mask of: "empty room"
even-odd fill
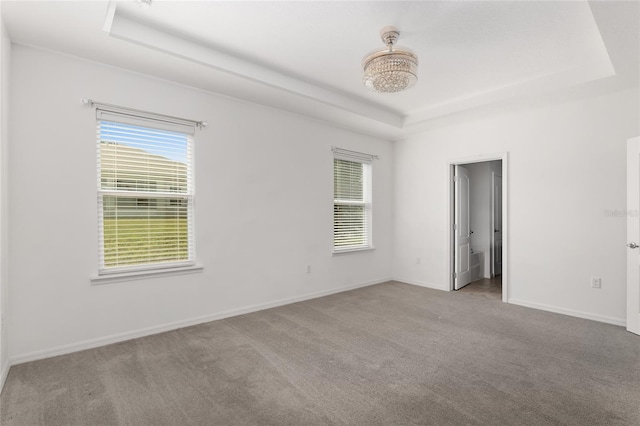
[[[0,423],[7,426],[154,425],[640,425],[640,1],[9,1],[0,4]]]

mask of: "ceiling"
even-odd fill
[[[483,106],[600,81],[616,81],[616,87],[638,87],[640,36],[640,2],[532,1],[503,2],[464,1],[295,1],[230,1],[153,1],[150,8],[140,8],[135,1],[98,1],[62,2],[2,1],[2,15],[13,42],[50,49],[155,76],[191,86],[298,113],[376,136],[396,139],[429,120]],[[369,92],[362,84],[361,59],[372,50],[384,48],[379,36],[381,27],[394,24],[401,33],[398,45],[412,49],[420,57],[419,82],[413,89],[395,95]]]

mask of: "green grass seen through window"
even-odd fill
[[[141,264],[169,262],[188,260],[187,219],[183,217],[168,218],[160,217],[158,218],[104,218],[104,261],[105,267],[127,266]]]

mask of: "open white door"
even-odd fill
[[[469,196],[470,186],[468,170],[461,166],[455,165],[455,188],[454,215],[455,257],[454,288],[457,290],[470,283],[471,279],[470,266],[470,225]]]
[[[640,137],[628,140],[627,150],[627,259],[627,330],[636,334],[640,334],[640,246],[640,201]]]
[[[502,176],[494,173],[492,175],[492,228],[493,232],[491,250],[492,259],[491,272],[492,277],[497,276],[502,274]]]

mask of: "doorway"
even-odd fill
[[[499,154],[465,158],[449,162],[448,167],[449,178],[448,229],[450,290],[462,290],[466,292],[479,292],[487,294],[501,294],[503,303],[508,301],[508,255],[507,220],[508,156],[506,152]]]

